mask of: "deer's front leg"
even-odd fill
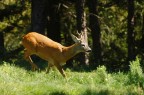
[[[64,77],[66,77],[65,73],[63,69],[60,64],[56,63],[55,65],[59,71],[62,75]]]
[[[31,55],[30,52],[29,53],[26,49],[24,52],[24,56],[25,60],[26,60],[30,63],[32,67],[32,71],[36,71],[34,70],[38,69],[37,65],[33,63],[33,62],[30,56]]]

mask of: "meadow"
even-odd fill
[[[140,65],[139,59],[137,57],[136,61],[131,62],[130,69],[130,71],[125,73],[121,72],[113,73],[108,73],[105,66],[101,66],[90,72],[81,72],[71,71],[70,69],[66,69],[67,79],[63,78],[59,72],[55,70],[51,70],[49,74],[46,74],[45,71],[37,71],[33,72],[25,69],[23,68],[7,62],[1,62],[3,63],[0,67],[0,94],[3,95],[143,95],[144,93],[144,78],[142,69]]]

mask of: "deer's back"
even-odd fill
[[[22,43],[26,50],[30,51],[32,54],[35,54],[42,58],[46,60],[52,59],[59,58],[62,56],[62,48],[65,47],[60,44],[52,40],[47,37],[37,33],[33,32],[32,32],[30,33],[29,33],[23,37]]]

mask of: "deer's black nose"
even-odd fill
[[[91,52],[91,49],[90,49],[85,52]]]

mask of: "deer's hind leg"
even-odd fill
[[[25,49],[24,52],[24,56],[25,60],[26,60],[31,64],[32,70],[33,71],[34,71],[39,68],[37,66],[35,63],[34,64],[30,56],[32,55],[30,51],[29,53],[29,51]]]

